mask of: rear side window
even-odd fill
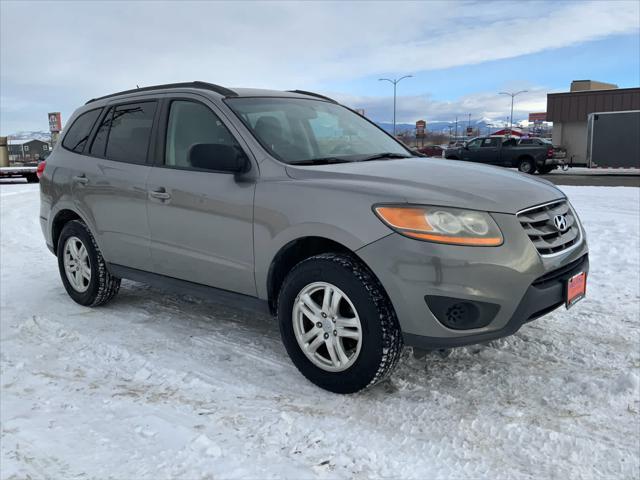
[[[84,113],[77,118],[73,123],[64,137],[62,144],[64,148],[78,153],[82,153],[87,142],[94,124],[101,113],[102,109],[95,109]]]
[[[156,102],[145,102],[132,104],[122,105],[115,107],[110,123],[105,156],[111,160],[140,164],[144,164],[146,161],[153,121],[156,109]]]

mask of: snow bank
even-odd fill
[[[569,311],[560,310],[523,328],[517,335],[485,345],[458,349],[445,359],[433,354],[417,361],[408,352],[392,380],[355,396],[335,396],[312,386],[294,369],[281,345],[274,320],[177,295],[170,295],[127,281],[113,304],[97,309],[84,308],[69,300],[59,280],[55,258],[46,250],[39,228],[37,185],[1,185],[0,309],[0,402],[2,478],[116,478],[120,479],[203,478],[481,478],[637,478],[639,467],[640,276],[639,188],[564,187],[583,220],[591,247],[591,269],[587,299]]]

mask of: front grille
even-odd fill
[[[531,240],[538,251],[542,255],[551,255],[562,252],[579,243],[581,237],[580,228],[576,217],[566,200],[557,201],[531,208],[518,213],[518,218],[527,235]],[[558,215],[563,215],[566,220],[566,230],[560,231],[554,223],[554,218]]]

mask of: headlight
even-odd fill
[[[482,246],[500,246],[503,242],[503,237],[499,228],[493,219],[488,213],[454,208],[430,206],[396,206],[383,205],[374,207],[374,212],[385,224],[397,232],[405,236],[416,239],[433,242],[459,245]]]

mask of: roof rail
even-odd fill
[[[289,90],[290,93],[294,93],[311,96],[323,99],[337,104],[338,102],[333,99],[323,95],[317,93],[301,90]]]
[[[206,82],[198,81],[194,81],[192,82],[185,82],[166,84],[157,85],[133,89],[123,91],[91,99],[84,104],[88,104],[100,100],[126,94],[155,90],[175,88],[194,88],[210,90],[227,97],[238,96],[237,93],[224,87]]]

